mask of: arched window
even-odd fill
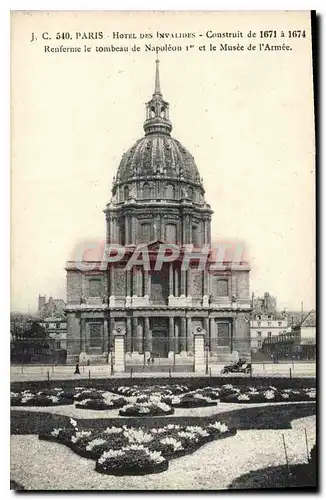
[[[195,246],[197,246],[199,242],[198,239],[198,227],[195,225],[193,225],[192,228],[192,244]]]
[[[165,187],[165,198],[170,199],[174,199],[174,186],[171,184],[167,184]]]
[[[222,280],[218,280],[216,284],[216,295],[220,297],[224,297],[228,296],[228,280],[226,280],[220,279]]]
[[[165,238],[167,243],[177,244],[176,243],[176,225],[174,224],[167,224],[165,228]]]
[[[151,241],[151,224],[147,223],[144,223],[140,225],[140,230],[139,241],[142,243],[149,243],[147,242]]]
[[[143,184],[143,197],[144,199],[148,199],[151,198],[151,188],[149,184],[148,183],[144,183],[146,184]]]
[[[129,198],[129,186],[126,185],[124,188],[124,200],[130,199]]]
[[[188,189],[188,198],[191,200],[195,199],[194,198],[194,192],[193,188],[189,186]]]

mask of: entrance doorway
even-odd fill
[[[152,318],[151,321],[152,343],[152,354],[154,358],[167,358],[169,350],[169,322],[168,318]]]

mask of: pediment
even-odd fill
[[[154,252],[159,250],[162,245],[166,245],[168,248],[175,249],[179,249],[179,247],[178,246],[160,239],[157,239],[146,244],[146,243],[140,246],[148,249],[148,251],[152,251]]]

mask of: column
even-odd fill
[[[186,272],[185,270],[181,270],[181,295],[185,296],[186,294]]]
[[[111,229],[110,218],[107,217],[106,220],[106,241],[109,245],[111,241]]]
[[[137,334],[138,318],[136,317],[132,317],[132,352],[137,352]]]
[[[187,227],[187,242],[188,244],[192,244],[192,234],[191,236],[192,228],[190,222],[190,215],[188,215],[187,218],[187,223],[186,221]]]
[[[86,323],[84,318],[81,318],[80,321],[80,352],[86,352],[87,348],[86,343]]]
[[[192,270],[190,267],[187,272],[187,296],[191,297],[192,295]]]
[[[192,228],[192,218],[189,214],[188,219],[189,235],[189,243],[191,244],[193,243]]]
[[[189,317],[187,319],[187,351],[189,352],[193,352],[193,344],[192,325],[192,319],[193,318]]]
[[[129,296],[129,298],[132,294],[131,285],[131,272],[132,271],[128,270],[126,272],[126,296]]]
[[[185,245],[187,241],[186,240],[186,218],[187,217],[183,216],[182,221],[182,245]]]
[[[137,352],[142,354],[143,352],[143,323],[140,321],[138,321],[136,339],[136,350]]]
[[[231,331],[230,337],[230,341],[231,353],[233,350],[235,346],[236,351],[237,349],[237,343],[238,345],[236,332],[237,328],[237,323],[236,318],[232,318],[232,322],[230,325]]]
[[[208,243],[208,221],[206,220],[204,220],[204,242],[205,244]]]
[[[109,341],[108,326],[108,322],[107,318],[104,318],[103,325],[103,352],[106,352],[108,348]]]
[[[215,318],[210,317],[210,348],[211,352],[217,351],[216,350],[217,343],[216,326],[216,322]]]
[[[109,217],[108,223],[109,227],[109,231],[110,237],[109,243],[113,243],[113,220],[111,214]]]
[[[208,295],[208,270],[206,269],[204,269],[203,274],[203,295],[206,296]]]
[[[160,237],[160,239],[164,241],[165,240],[165,236],[164,231],[165,231],[164,218],[161,216],[160,215],[159,221],[160,233],[159,231]]]
[[[112,218],[112,242],[114,243],[118,243],[117,240],[117,236],[116,219],[114,218]]]
[[[131,242],[132,244],[136,244],[136,240],[137,226],[137,221],[136,217],[133,216],[131,219]]]
[[[128,353],[132,352],[132,330],[131,317],[127,317],[126,322],[126,350]]]
[[[111,263],[109,270],[110,288],[110,296],[114,296],[114,267]]]
[[[144,348],[145,352],[151,353],[152,349],[152,340],[150,328],[149,318],[145,316],[144,321],[144,336],[145,344]]]
[[[112,347],[114,341],[114,337],[115,323],[115,319],[112,317],[110,317],[109,324],[110,331],[109,332],[109,343]]]
[[[144,270],[144,276],[143,274],[144,282],[144,296],[149,295],[149,272],[148,270]]]
[[[187,344],[186,325],[186,317],[181,317],[180,339],[180,350],[181,352],[185,352],[187,349]]]
[[[179,276],[178,269],[175,269],[174,272],[175,291],[175,296],[178,297],[179,295]]]
[[[142,268],[137,268],[136,271],[136,294],[138,297],[142,297]]]
[[[169,318],[169,352],[173,352],[174,350],[174,318],[173,316]]]
[[[174,350],[176,354],[179,354],[180,352],[180,327],[179,329],[180,323],[180,318],[175,318],[174,331]]]
[[[170,263],[169,266],[169,294],[170,296],[174,296],[173,278],[173,263]]]
[[[204,320],[205,339],[205,345],[209,343],[209,318],[207,317],[205,317]]]
[[[129,244],[129,215],[125,215],[125,243],[126,245]]]

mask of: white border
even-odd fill
[[[9,320],[10,298],[9,292],[10,272],[9,260],[10,252],[9,246],[10,224],[9,219],[10,205],[10,174],[9,170],[10,160],[10,87],[9,67],[10,63],[10,10],[312,10],[316,9],[318,14],[325,14],[325,1],[320,0],[312,2],[305,0],[298,1],[278,0],[261,2],[258,0],[254,1],[232,0],[226,1],[203,0],[197,1],[167,0],[158,2],[123,0],[109,2],[104,0],[84,1],[43,0],[25,1],[13,1],[3,0],[0,5],[1,67],[1,87],[0,97],[1,109],[1,121],[2,159],[0,171],[0,187],[1,255],[2,269],[0,282],[1,324],[1,367],[2,371],[1,384],[3,388],[1,395],[6,406],[5,398],[8,394],[9,382]],[[6,498],[10,495],[9,488],[9,441],[8,428],[9,413],[1,411],[1,428],[4,433],[1,440],[1,498]],[[319,187],[320,205],[320,229],[325,229],[326,216],[322,193],[325,193],[325,175],[319,174],[319,180],[323,186]],[[320,147],[319,170],[323,170],[321,149],[325,138],[325,129],[320,129]],[[320,60],[322,60],[325,37],[325,31],[321,34],[320,47]],[[322,486],[325,467],[325,459],[321,462],[320,481]],[[324,116],[324,105],[320,95],[320,121]],[[326,302],[325,297],[321,297],[320,304],[320,310],[326,309]],[[321,248],[325,248],[325,230],[320,237]],[[325,80],[324,67],[320,67],[320,74],[321,81]],[[321,286],[325,282],[325,269],[318,269],[322,273]],[[323,356],[322,345],[320,345],[320,360]],[[321,327],[319,332],[320,336],[324,333]],[[280,492],[277,497],[288,494]],[[197,498],[203,495],[196,493]],[[88,495],[94,497],[94,493]]]

